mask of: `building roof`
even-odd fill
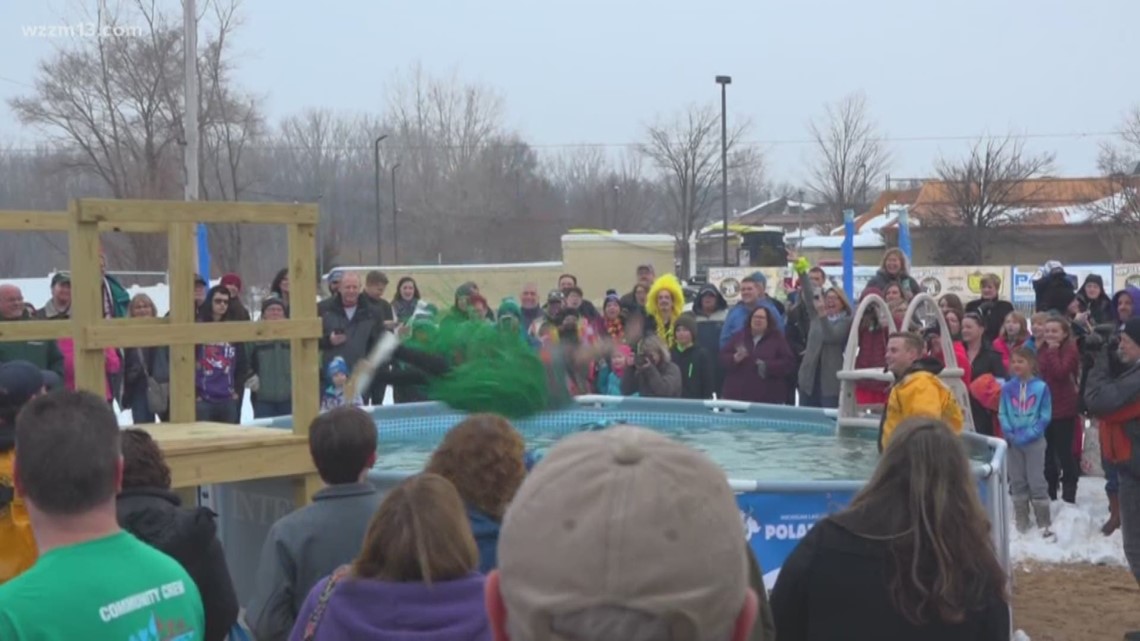
[[[789,226],[801,224],[811,226],[830,222],[831,216],[823,207],[810,203],[794,200],[787,197],[780,197],[757,204],[738,214],[733,218],[733,222],[748,225],[772,225]]]
[[[888,222],[883,219],[887,217],[889,206],[894,205],[901,205],[906,206],[913,205],[918,198],[921,188],[901,190],[887,190],[883,191],[869,209],[855,219],[856,232],[863,232],[865,227],[868,232],[894,223],[893,216]],[[838,232],[842,234],[842,227]]]
[[[1097,213],[1102,214],[1117,206],[1119,195],[1126,187],[1119,178],[1094,177],[1090,178],[1042,178],[1023,181],[1013,188],[1010,200],[1020,205],[1010,211],[1009,215],[1029,224],[1050,225],[1076,224],[1089,222]],[[956,206],[948,184],[942,181],[927,181],[922,187],[910,210],[911,216],[916,220],[936,221],[950,219]]]

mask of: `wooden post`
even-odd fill
[[[193,223],[181,222],[171,224],[168,232],[170,311],[170,321],[176,324],[193,323],[195,319],[193,263],[195,252],[195,232]],[[195,406],[196,397],[195,382],[195,344],[185,343],[170,346],[170,419],[172,423],[190,423],[196,419]]]
[[[290,318],[313,318],[317,317],[316,264],[316,225],[312,224],[291,225],[287,228],[288,248],[288,275],[290,286]],[[319,374],[320,362],[318,338],[295,339],[290,340],[291,352],[293,415],[293,433],[307,439],[310,424],[319,412]],[[295,504],[299,507],[308,503],[312,494],[320,488],[321,482],[317,474],[309,474],[296,478],[294,493]]]
[[[81,221],[82,201],[73,200],[68,204],[71,217],[71,232],[69,236],[69,247],[72,261],[71,270],[73,296],[72,300],[71,315],[76,388],[93,393],[102,398],[106,390],[105,358],[103,348],[90,348],[85,329],[103,323],[103,276],[100,257],[100,241],[98,223]]]

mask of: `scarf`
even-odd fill
[[[617,342],[623,341],[624,337],[624,325],[620,318],[611,320],[607,318],[606,322],[606,330],[611,339]]]
[[[675,319],[667,324],[658,318],[657,329],[657,335],[665,342],[667,349],[672,350],[676,345],[674,333],[675,325]]]

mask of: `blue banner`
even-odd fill
[[[814,524],[826,516],[844,508],[853,497],[853,492],[847,491],[810,493],[743,493],[737,495],[737,502],[741,511],[746,538],[762,569],[766,586],[771,590],[780,569],[799,541],[804,537]]]

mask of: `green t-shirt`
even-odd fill
[[[4,641],[73,641],[79,639],[107,641],[200,641],[204,632],[204,612],[198,588],[179,563],[124,531],[103,538],[52,550],[40,557],[30,570],[0,587],[0,638]]]

